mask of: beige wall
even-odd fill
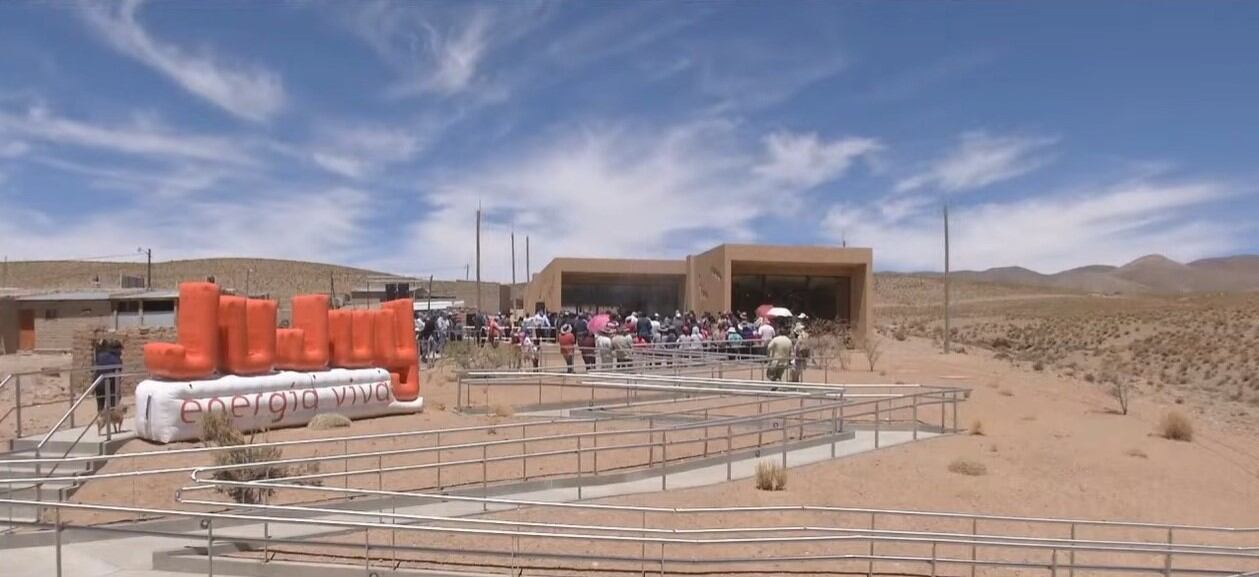
[[[86,301],[78,302],[71,301],[55,303],[27,303],[20,305],[21,310],[35,310],[35,348],[41,350],[72,350],[73,338],[76,332],[96,328],[105,328],[112,327],[112,313],[109,301]],[[49,319],[49,310],[54,314]]]
[[[536,301],[544,302],[548,310],[559,310],[561,306],[562,279],[565,272],[592,274],[685,275],[681,301],[687,309],[702,313],[728,311],[731,307],[731,275],[736,274],[772,274],[841,276],[850,278],[848,295],[840,294],[836,297],[846,301],[838,309],[848,309],[855,337],[859,340],[865,339],[872,322],[873,270],[873,250],[868,248],[723,244],[703,253],[676,260],[592,259],[557,258],[532,278],[525,290],[525,308],[531,311]]]

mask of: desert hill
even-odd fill
[[[330,264],[288,260],[253,258],[212,258],[153,262],[153,288],[158,289],[174,289],[180,281],[203,280],[212,275],[221,286],[258,293],[266,293],[276,298],[286,299],[295,294],[327,292],[334,286],[337,293],[343,293],[363,284],[368,277],[388,274],[369,270]],[[19,261],[8,263],[0,286],[27,289],[52,289],[119,288],[121,275],[145,276],[145,262],[64,261]]]
[[[978,271],[961,271],[954,274],[954,278],[975,282],[1019,285],[1095,293],[1124,293],[1171,294],[1201,292],[1259,292],[1259,255],[1245,255],[1197,260],[1189,263],[1180,263],[1161,255],[1146,255],[1122,266],[1095,265],[1080,267],[1052,274],[1044,274],[1021,267],[1004,267]]]

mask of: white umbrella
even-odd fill
[[[786,308],[782,307],[773,307],[766,312],[766,317],[789,317],[793,316],[790,310]]]

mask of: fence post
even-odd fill
[[[577,475],[578,485],[577,483],[578,500],[582,500],[583,486],[582,471],[583,467],[582,458],[582,435],[578,434],[577,439],[577,449],[576,453],[577,461]]]
[[[916,394],[913,399],[912,412],[912,436],[913,440],[918,440],[918,432],[919,428],[918,417],[918,406],[919,398]]]
[[[662,458],[661,463],[662,467],[661,476],[661,490],[667,490],[667,429],[662,430],[661,440]]]
[[[1174,542],[1173,529],[1168,527],[1167,534],[1168,552],[1165,557],[1164,571],[1163,572],[1164,577],[1170,577],[1172,570],[1173,558],[1173,554],[1171,550]]]
[[[56,577],[62,577],[62,540],[61,533],[62,529],[61,522],[61,510],[60,503],[55,507],[54,518],[55,525],[54,530],[55,535]]]
[[[732,435],[732,427],[729,423],[727,426],[726,461],[726,465],[727,481],[732,480],[732,466],[733,458]]]
[[[22,404],[21,400],[22,382],[22,375],[20,374],[16,376],[15,387],[15,401],[16,423],[16,438],[20,438],[23,436],[22,421]]]
[[[1075,544],[1077,528],[1073,521],[1070,526],[1070,536],[1072,543],[1072,548],[1069,552],[1069,562],[1071,566],[1069,570],[1069,576],[1074,577],[1075,563]]]
[[[483,489],[482,498],[488,497],[488,482],[487,459],[487,445],[482,444],[482,467]],[[483,511],[488,511],[488,503],[482,499],[483,509]]]
[[[213,531],[213,519],[208,517],[205,521],[205,526],[207,530],[207,577],[213,577],[214,573]]]
[[[977,556],[977,547],[975,543],[977,536],[977,525],[978,517],[972,517],[971,529],[972,533],[971,556],[971,577],[975,577]]]
[[[787,466],[787,458],[789,438],[787,428],[787,419],[785,415],[781,419],[782,441],[782,453],[781,457],[782,461],[782,466],[785,470]]]
[[[951,392],[950,397],[952,402],[953,422],[953,432],[957,432],[960,431],[958,420],[958,403],[957,394],[956,390]]]
[[[874,434],[875,447],[876,449],[880,447],[880,409],[879,407],[880,401],[876,401],[874,412]]]
[[[873,569],[875,546],[874,536],[873,533],[876,527],[876,513],[871,512],[870,521],[870,528],[871,534],[868,540],[868,560],[867,577],[873,577]]]

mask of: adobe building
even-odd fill
[[[865,337],[871,318],[873,289],[872,248],[722,244],[708,251],[679,260],[556,258],[530,279],[523,298],[530,309],[563,310],[589,312],[610,310],[655,312],[692,311],[699,313],[752,312],[763,303],[783,306],[816,319],[848,321],[858,339]]]

